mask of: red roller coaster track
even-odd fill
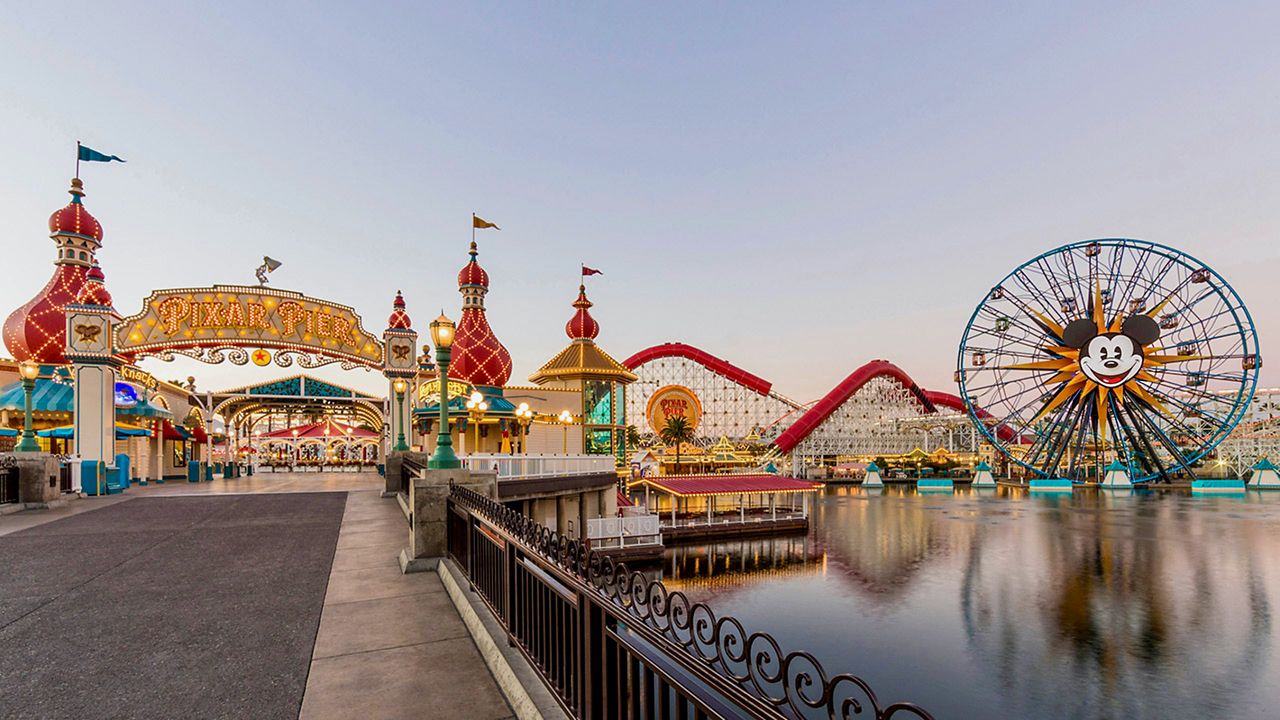
[[[807,410],[773,442],[783,452],[790,452],[845,402],[871,380],[881,377],[888,377],[896,381],[911,392],[926,413],[934,413],[940,407],[959,412],[966,411],[962,399],[952,394],[923,389],[903,370],[887,360],[873,360],[857,369]],[[660,358],[677,357],[688,359],[727,379],[762,395],[768,395],[773,387],[771,383],[725,360],[685,343],[663,343],[637,352],[623,362],[628,369],[634,370],[643,364]]]

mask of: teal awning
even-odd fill
[[[117,415],[135,418],[159,418],[172,420],[174,417],[171,412],[163,408],[152,405],[148,402],[140,400],[137,404],[131,407],[117,407]]]
[[[34,412],[59,412],[72,413],[74,408],[74,390],[71,385],[57,382],[44,378],[37,378],[32,396],[32,407]],[[21,381],[0,388],[0,410],[8,410],[20,413],[24,411],[24,393]]]
[[[15,437],[20,433],[16,430],[6,428],[0,428],[0,437]]]
[[[74,426],[69,425],[39,431],[35,432],[37,436],[45,438],[58,439],[70,439],[74,438]],[[151,432],[145,429],[127,426],[118,424],[116,427],[116,439],[118,440],[130,437],[143,437],[150,436]]]

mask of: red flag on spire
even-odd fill
[[[588,267],[589,266],[582,265],[582,276],[585,277],[595,275],[604,274],[600,270]]]

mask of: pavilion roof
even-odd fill
[[[642,478],[639,482],[659,491],[682,497],[691,496],[754,494],[764,494],[782,492],[813,492],[822,487],[822,483],[768,474],[744,474],[736,475],[664,476]]]
[[[379,433],[358,427],[336,422],[326,417],[323,421],[277,430],[261,434],[259,437],[273,439],[290,439],[294,437],[301,438],[322,438],[329,437],[334,438],[347,437],[360,438],[379,437]]]
[[[553,380],[587,379],[610,380],[625,383],[631,383],[637,379],[636,375],[614,359],[588,338],[576,339],[529,377],[529,381],[540,384]]]

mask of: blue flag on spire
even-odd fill
[[[90,148],[81,144],[78,147],[78,161],[89,161],[108,162],[113,161],[128,162],[117,156],[104,154]]]

